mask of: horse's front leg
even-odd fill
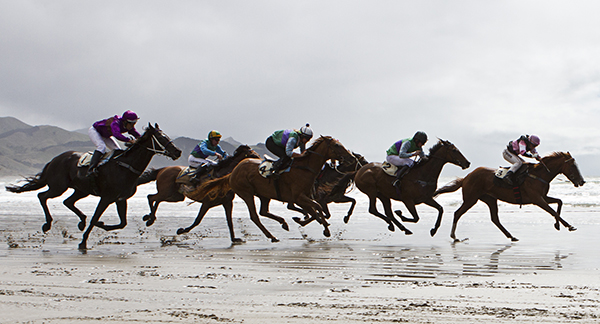
[[[420,219],[417,212],[415,203],[411,200],[406,200],[408,201],[403,200],[404,204],[407,208],[412,216],[412,218],[408,218],[398,213],[396,213],[401,219],[404,223],[405,222],[417,223]]]
[[[432,198],[429,198],[424,202],[425,204],[434,208],[438,210],[438,216],[436,222],[434,226],[430,231],[430,235],[433,237],[437,232],[437,231],[441,225],[442,218],[443,212],[443,207]]]
[[[539,197],[532,198],[532,203],[537,206],[538,206],[553,216],[556,220],[554,226],[556,230],[560,230],[560,222],[570,231],[574,231],[577,229],[572,226],[560,217],[560,211],[562,207],[562,202],[560,199],[548,197],[543,197],[539,196]],[[554,203],[555,201],[558,205],[558,209],[555,212],[549,205],[549,203]]]
[[[305,210],[324,227],[323,233],[325,237],[330,237],[329,225],[323,216],[321,205],[304,194],[300,194],[296,202],[299,206]]]
[[[87,197],[89,194],[82,191],[76,190],[75,190],[72,195],[63,201],[63,203],[66,207],[72,211],[79,217],[80,221],[78,225],[79,230],[83,231],[85,229],[86,221],[86,215],[81,212],[75,205],[75,201],[76,202],[81,199]]]
[[[87,250],[87,241],[93,227],[97,224],[99,219],[110,203],[114,202],[111,199],[101,198],[97,206],[93,216],[86,230],[83,235],[81,243],[79,245],[79,250]]]
[[[120,223],[115,225],[106,225],[101,221],[97,221],[95,225],[107,231],[110,231],[125,228],[127,224],[127,201],[128,200],[125,199],[121,200],[116,200],[115,204],[117,208],[118,215],[120,219]]]
[[[387,218],[392,222],[401,230],[405,232],[405,235],[410,235],[414,233],[408,229],[394,217],[391,206],[391,202],[389,198],[383,200],[380,196],[380,201],[381,201],[384,207],[384,212]]]

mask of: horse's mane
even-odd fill
[[[434,146],[430,148],[429,153],[427,156],[429,158],[436,154],[440,149],[446,145],[450,145],[452,144],[448,141],[442,140],[443,139],[438,139],[438,141]],[[426,160],[421,160],[414,166],[417,167],[422,166],[432,159],[428,159]]]
[[[571,158],[570,153],[561,152],[555,151],[543,157],[542,160],[545,159],[549,159],[560,158],[564,157],[565,158]]]
[[[240,156],[247,153],[248,151],[252,150],[248,145],[242,144],[234,151],[233,156],[230,156],[226,158],[221,161],[215,166],[216,170],[219,170],[227,167],[231,165],[234,161],[238,161],[239,156]]]
[[[156,130],[156,128],[155,128],[150,125],[147,127],[142,128],[145,130],[143,134],[136,140],[130,145],[128,147],[126,143],[127,148],[125,150],[117,149],[115,150],[115,154],[112,155],[115,156],[115,157],[121,155],[125,156],[126,155],[142,141],[146,140],[150,135],[149,136],[151,130]]]
[[[316,139],[312,145],[303,152],[306,152],[312,150],[317,147],[324,142],[332,139],[332,137],[330,136],[325,136],[321,135],[320,137]],[[298,160],[302,160],[307,157],[309,156],[305,154],[302,154],[304,155],[294,159]]]

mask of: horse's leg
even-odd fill
[[[386,216],[378,212],[376,205],[376,200],[378,197],[381,201],[383,199],[374,195],[368,195],[369,199],[369,213],[373,214],[375,216],[380,218],[385,221],[388,225],[388,230],[393,232],[395,229],[393,224],[391,220]]]
[[[244,243],[244,239],[236,238],[233,226],[232,214],[233,204],[233,200],[235,195],[232,191],[231,194],[223,198],[222,203],[223,208],[224,208],[229,229],[230,234],[230,238],[233,244],[240,243]]]
[[[289,227],[287,223],[284,218],[281,217],[273,214],[269,212],[269,207],[270,199],[268,198],[263,197],[259,197],[261,203],[260,208],[259,214],[261,215],[279,222],[284,230],[289,231]]]
[[[404,216],[401,215],[401,213],[398,215],[404,223],[405,222],[417,223],[420,219],[417,212],[416,207],[413,201],[406,201],[402,200],[412,216],[412,218],[408,218]],[[398,213],[399,212],[395,213],[398,214]]]
[[[472,207],[477,203],[478,199],[474,199],[470,198],[471,199],[464,200],[464,196],[463,199],[463,203],[455,212],[450,236],[454,241],[455,242],[459,241],[456,237],[455,233],[457,225],[458,222],[462,215],[465,213]]]
[[[341,203],[350,202],[351,204],[351,206],[348,211],[346,216],[344,218],[344,223],[348,223],[351,216],[356,205],[356,201],[354,198],[350,197],[344,195],[343,198],[335,201],[337,203]]]
[[[101,198],[98,204],[86,231],[84,232],[81,243],[79,245],[79,250],[87,250],[87,241],[91,232],[91,231],[103,213],[112,201],[105,198]]]
[[[307,216],[307,212],[302,209],[295,206],[294,203],[291,202],[287,204],[287,209],[301,213]]]
[[[564,219],[561,218],[558,212],[553,210],[548,204],[548,202],[544,198],[540,196],[530,197],[534,205],[538,206],[550,214],[554,217],[556,221],[554,226],[556,230],[560,230],[560,226],[559,222],[563,224],[569,231],[575,231],[576,228],[567,223]],[[547,197],[551,200],[554,199],[559,200],[559,199]],[[562,205],[562,201],[559,205],[560,206]],[[555,202],[557,201],[552,201]]]
[[[512,236],[503,226],[500,222],[499,220],[498,211],[497,199],[493,197],[488,195],[483,195],[485,196],[480,197],[480,200],[487,204],[490,210],[491,220],[502,232],[506,237],[510,239],[514,242],[518,241],[518,239],[517,238]]]
[[[560,217],[562,206],[563,204],[561,199],[555,198],[547,196],[543,198],[548,204],[553,203],[557,203],[558,206],[556,212],[559,216],[559,221],[566,227],[571,231],[577,230],[576,229],[576,228],[570,225]],[[554,225],[557,227],[557,224]]]
[[[143,220],[146,221],[146,226],[150,226],[153,225],[156,219],[156,214],[159,204],[164,201],[171,202],[179,202],[185,200],[185,196],[177,192],[171,192],[169,195],[165,194],[159,190],[159,192],[155,194],[151,194],[147,196],[148,201],[150,208],[150,214],[143,216]]]
[[[60,186],[57,188],[53,186],[49,186],[49,190],[42,192],[37,195],[44,212],[45,216],[46,222],[42,227],[43,232],[45,233],[51,229],[53,219],[50,213],[49,209],[47,205],[47,199],[55,198],[63,194],[67,190],[67,186]]]
[[[401,230],[405,232],[405,235],[409,235],[414,234],[409,230],[393,216],[393,213],[391,205],[391,200],[388,198],[382,199],[381,197],[379,198],[383,205],[385,214],[389,220],[390,220]]]
[[[177,230],[177,234],[179,235],[190,232],[191,230],[200,224],[203,218],[210,208],[220,204],[215,203],[209,199],[204,199],[201,204],[201,207],[193,223],[189,227],[185,228],[180,228]]]
[[[75,190],[72,195],[63,201],[63,203],[66,207],[72,211],[79,217],[80,221],[78,225],[79,230],[82,231],[85,229],[86,221],[86,215],[81,212],[75,205],[75,201],[76,202],[81,199],[86,197],[90,194],[77,190]]]
[[[316,202],[310,198],[303,194],[300,194],[296,202],[299,206],[305,210],[310,214],[312,218],[316,219],[320,224],[322,224],[324,228],[323,232],[324,236],[329,237],[331,235],[328,227],[329,225],[326,220],[322,216],[322,209],[320,205]]]
[[[430,235],[433,237],[437,232],[437,231],[441,225],[443,212],[443,207],[438,203],[431,197],[424,202],[425,204],[434,208],[437,209],[438,213],[438,218],[437,216],[436,222],[434,226],[430,231]]]
[[[256,208],[254,200],[254,196],[250,194],[237,193],[240,198],[246,203],[249,212],[250,218],[255,224],[263,233],[266,236],[273,242],[279,242],[279,240],[268,231],[261,222],[259,216],[256,211]]]
[[[125,228],[127,224],[127,200],[123,199],[124,200],[116,200],[115,204],[117,208],[118,215],[120,219],[120,223],[115,225],[105,225],[103,222],[99,221],[96,222],[96,226],[101,228],[107,231],[110,231]]]

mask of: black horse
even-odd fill
[[[117,150],[107,162],[97,168],[97,175],[86,177],[87,167],[78,167],[78,162],[82,153],[71,151],[64,152],[51,160],[44,168],[42,172],[33,177],[26,179],[27,183],[21,186],[7,186],[6,189],[11,192],[18,193],[38,190],[48,185],[48,190],[37,194],[46,217],[46,222],[41,228],[45,232],[51,229],[52,218],[47,205],[47,200],[61,195],[69,188],[73,188],[75,192],[62,203],[80,217],[79,229],[84,230],[86,217],[74,204],[79,200],[90,195],[100,196],[100,200],[87,229],[84,233],[82,241],[79,245],[79,249],[87,250],[87,240],[93,227],[96,226],[108,231],[125,228],[126,224],[127,201],[136,191],[136,183],[139,176],[146,168],[154,154],[161,154],[177,160],[182,152],[172,142],[169,137],[160,130],[157,123],[154,128],[149,123],[144,134],[125,150]],[[98,220],[111,203],[116,203],[120,224],[116,225],[106,225]]]

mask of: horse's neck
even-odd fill
[[[548,168],[548,170],[540,163],[536,166],[535,165],[529,173],[534,175],[544,180],[549,183],[560,173],[560,166],[561,162],[559,161],[557,162],[545,164]],[[548,172],[549,169],[550,172]]]
[[[216,177],[221,177],[228,174],[232,172],[233,170],[240,162],[246,158],[247,157],[241,156],[238,158],[233,157],[231,163],[228,164],[228,165],[218,169],[216,173]]]
[[[128,150],[123,153],[122,156],[117,156],[119,161],[125,162],[135,169],[141,171],[143,171],[147,167],[155,153],[147,149],[144,145],[139,144],[132,147]]]
[[[427,182],[437,182],[440,175],[443,167],[447,162],[439,158],[432,156],[426,163],[419,168],[418,179],[423,180]]]

